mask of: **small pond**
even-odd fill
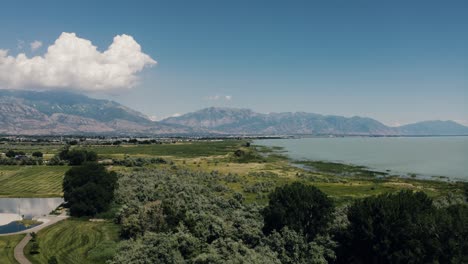
[[[9,224],[0,226],[0,234],[5,234],[9,233],[18,232],[28,229],[32,228],[40,224],[30,225],[27,226],[20,222],[15,221],[10,223]]]
[[[5,233],[21,231],[30,228],[34,226],[25,226],[15,220],[23,219],[30,219],[47,215],[61,204],[64,202],[63,198],[0,198],[0,234]]]

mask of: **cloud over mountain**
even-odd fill
[[[64,89],[72,89],[84,91],[108,91],[125,88],[130,88],[136,85],[138,79],[137,74],[146,67],[157,63],[150,56],[142,52],[141,47],[131,36],[123,34],[115,36],[111,45],[103,52],[98,51],[96,46],[89,40],[77,37],[75,33],[67,33],[63,32],[59,37],[47,50],[43,56],[36,56],[29,58],[23,53],[13,56],[9,55],[7,50],[0,49],[0,88],[20,89],[25,88]]]

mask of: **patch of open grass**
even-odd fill
[[[59,263],[75,264],[100,263],[105,263],[107,259],[114,254],[118,237],[119,230],[117,225],[107,222],[93,222],[81,220],[68,219],[46,228],[37,233],[37,241],[40,248],[38,254],[31,255],[29,252],[31,246],[30,242],[25,248],[25,254],[32,263],[47,263],[52,256],[56,257]]]
[[[64,174],[70,167],[64,166],[0,166],[0,197],[57,197],[62,196],[62,182]]]
[[[14,249],[19,242],[23,239],[25,235],[14,235],[12,236],[0,236],[0,263],[5,264],[16,264],[17,262],[14,257]]]
[[[225,140],[223,141],[189,142],[169,144],[136,145],[106,146],[97,146],[85,147],[89,150],[94,151],[102,157],[117,157],[125,155],[136,156],[140,155],[155,156],[168,156],[188,158],[225,155],[236,150],[238,146],[242,145],[246,141],[238,140]]]

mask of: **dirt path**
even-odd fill
[[[23,264],[32,264],[26,257],[24,254],[24,249],[25,247],[31,239],[32,238],[30,234],[28,233],[20,242],[15,248],[14,251],[14,256],[18,263]]]

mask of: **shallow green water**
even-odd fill
[[[468,180],[468,137],[377,137],[347,137],[343,138],[312,138],[257,140],[254,144],[284,147],[291,158],[300,160],[305,159],[314,160],[333,161],[367,166],[374,169],[383,170],[390,170],[395,173],[405,174],[412,173],[428,176],[446,176],[454,180]]]

